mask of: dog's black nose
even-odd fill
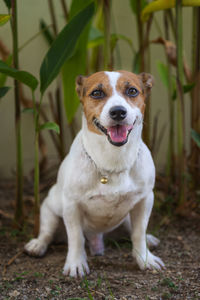
[[[109,112],[111,118],[116,121],[120,121],[126,118],[127,114],[127,111],[125,107],[121,106],[115,106],[111,108]]]

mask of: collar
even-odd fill
[[[119,174],[124,172],[128,170],[127,169],[123,169],[123,170],[117,172],[105,170],[103,170],[97,167],[96,163],[95,162],[91,157],[86,150],[84,146],[83,142],[82,140],[82,144],[83,150],[85,154],[89,161],[93,164],[99,175],[99,179],[102,184],[106,184],[109,183],[109,180],[112,174]]]

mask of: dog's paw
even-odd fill
[[[150,234],[147,234],[146,239],[147,239],[147,243],[148,247],[154,247],[158,246],[158,245],[160,242],[160,240],[154,236]]]
[[[78,277],[83,277],[85,275],[90,273],[90,271],[87,262],[85,258],[79,258],[81,259],[71,261],[68,259],[64,266],[63,273],[65,275],[69,275],[69,276],[77,278]]]
[[[26,253],[32,256],[43,256],[45,253],[47,249],[47,245],[43,242],[42,242],[38,239],[33,239],[31,240],[25,245],[24,249]]]
[[[162,260],[158,257],[154,255],[148,250],[147,251],[146,255],[142,256],[138,253],[134,253],[134,256],[137,262],[137,263],[141,270],[148,269],[153,269],[160,270],[165,268],[165,266]]]

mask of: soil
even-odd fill
[[[166,265],[166,269],[160,272],[153,270],[140,271],[131,257],[131,244],[126,232],[121,229],[106,237],[105,241],[106,245],[106,250],[104,256],[91,257],[88,253],[88,260],[91,272],[88,276],[81,279],[74,279],[62,275],[62,268],[65,261],[67,250],[67,245],[59,244],[50,246],[45,256],[41,258],[35,258],[27,256],[23,251],[24,243],[29,240],[32,230],[32,226],[28,223],[22,232],[12,228],[12,222],[10,216],[13,212],[14,184],[6,181],[0,183],[0,201],[1,205],[0,218],[0,223],[1,227],[0,234],[0,299],[32,299],[36,300],[43,299],[122,299],[178,299],[182,300],[189,299],[200,299],[200,217],[196,214],[190,215],[190,217],[179,218],[159,217],[157,212],[152,214],[149,231],[158,237],[161,241],[158,247],[152,250],[154,254],[162,258]],[[30,192],[25,196],[26,212],[31,220],[32,193],[32,189],[27,186],[26,190]]]

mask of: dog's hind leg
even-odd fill
[[[53,238],[54,233],[57,227],[59,219],[59,217],[52,212],[47,203],[47,199],[46,198],[42,205],[40,211],[40,229],[38,237],[29,241],[25,246],[24,248],[27,253],[32,256],[43,256],[46,251],[48,246],[52,240]]]
[[[94,233],[86,233],[86,237],[89,243],[89,247],[91,255],[95,256],[99,256],[104,254],[104,248],[103,233],[96,234]]]

